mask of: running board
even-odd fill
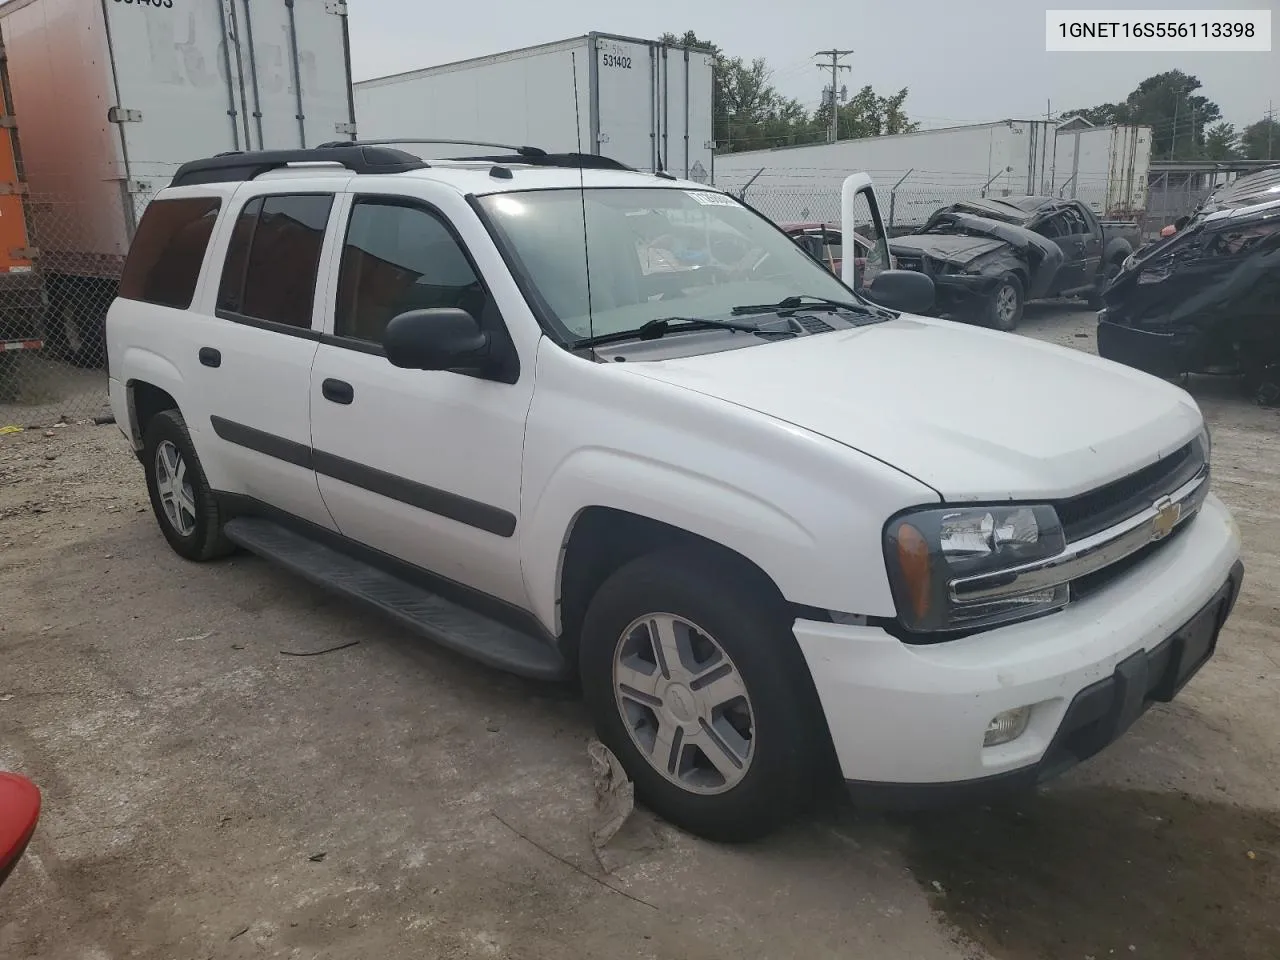
[[[279,524],[257,517],[236,517],[225,524],[224,533],[230,541],[318,585],[371,606],[443,646],[495,668],[535,680],[560,681],[568,679],[571,672],[562,656],[547,642],[497,622]]]

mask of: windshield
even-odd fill
[[[774,226],[733,199],[721,193],[665,188],[573,188],[494,194],[480,200],[534,288],[543,307],[571,341],[633,331],[649,322],[674,315],[712,319],[729,318],[736,306],[778,302],[797,295],[857,302],[850,290]]]

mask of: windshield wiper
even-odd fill
[[[759,323],[694,317],[670,316],[651,320],[634,329],[588,337],[576,341],[574,347],[585,347],[633,339],[646,340],[659,339],[672,330],[723,329],[739,332],[755,333],[761,330]]]
[[[892,320],[896,316],[885,309],[862,303],[832,299],[814,295],[804,294],[785,298],[777,303],[740,305],[733,308],[731,312],[735,316],[799,310],[843,310]]]

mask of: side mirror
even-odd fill
[[[882,271],[875,276],[870,286],[863,291],[874,303],[897,311],[920,314],[932,309],[935,298],[935,287],[931,278],[921,272],[894,269]]]
[[[0,773],[0,884],[4,883],[16,864],[21,858],[35,830],[41,808],[41,795],[37,787],[27,779],[10,773]]]
[[[400,368],[423,370],[479,370],[486,366],[490,358],[491,336],[481,330],[476,320],[467,311],[456,308],[435,308],[410,311],[394,317],[387,325],[383,342],[385,354],[392,365]]]

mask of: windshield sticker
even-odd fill
[[[712,206],[738,206],[738,203],[731,196],[716,192],[690,191],[685,191],[687,195],[700,204]]]

